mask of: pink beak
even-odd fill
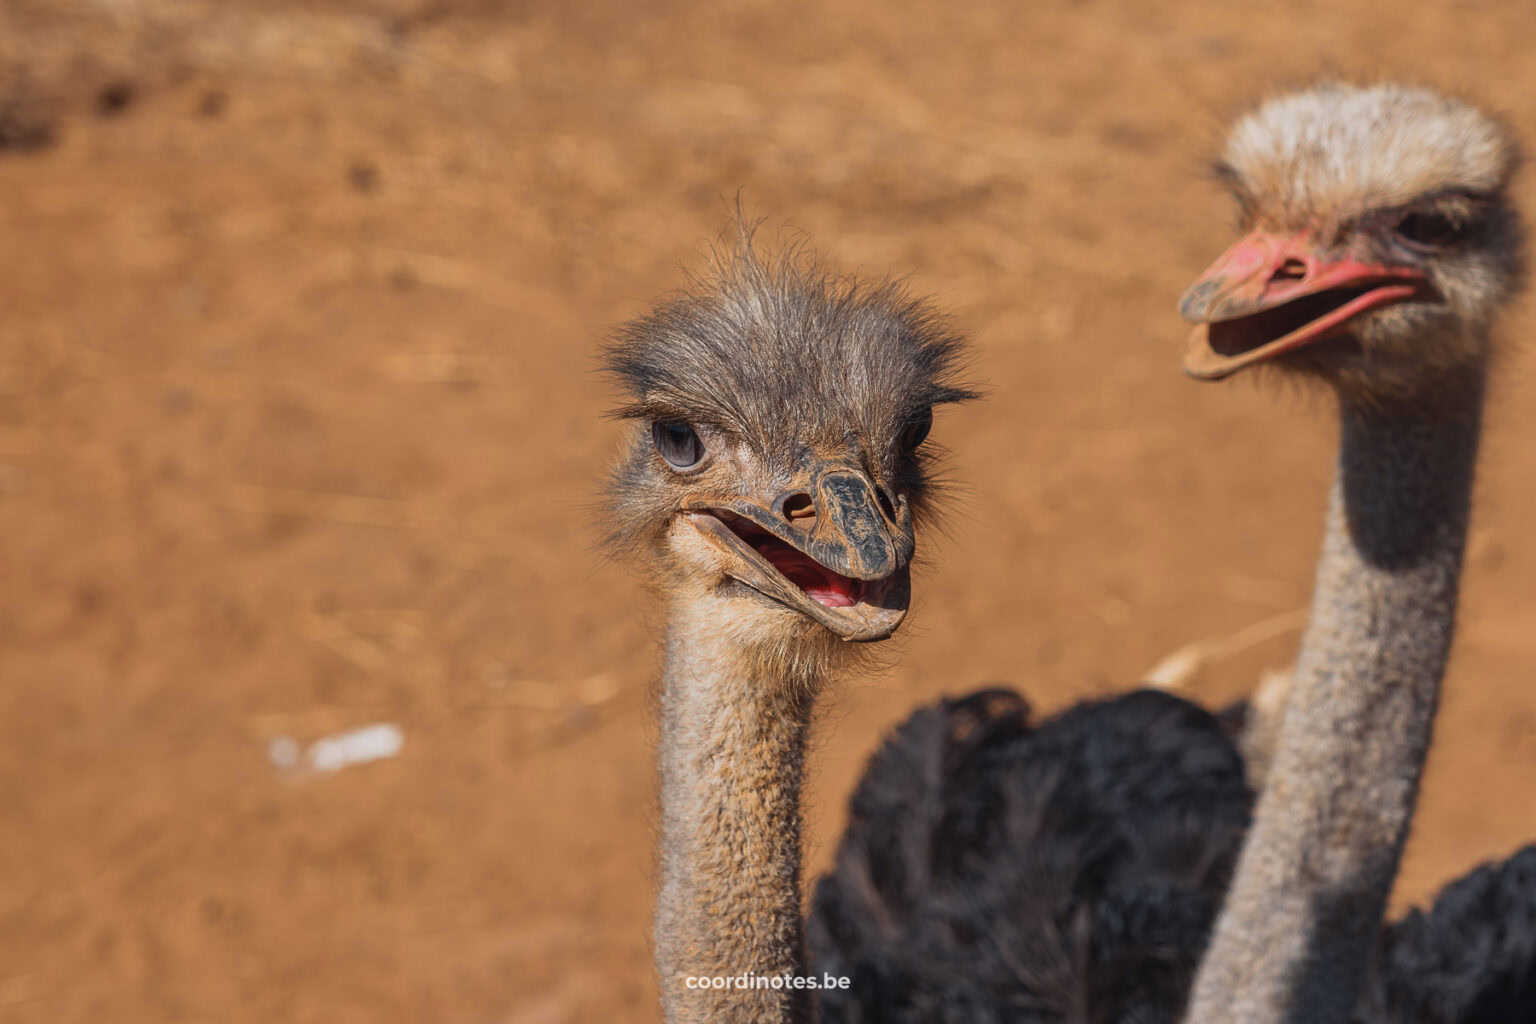
[[[1349,321],[1366,311],[1413,297],[1425,286],[1425,274],[1411,267],[1365,262],[1343,255],[1322,255],[1311,242],[1307,231],[1285,236],[1260,229],[1246,235],[1220,256],[1184,294],[1179,307],[1184,318],[1198,325],[1189,338],[1184,360],[1185,371],[1200,379],[1221,379],[1244,367],[1345,332]]]

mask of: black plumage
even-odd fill
[[[992,689],[918,709],[875,753],[856,792],[833,869],[816,887],[807,933],[814,976],[849,977],[849,987],[820,993],[821,1020],[830,1024],[905,1022],[988,1024],[1174,1024],[1178,1019],[1248,824],[1252,801],[1230,723],[1181,698],[1149,689],[1080,705],[1036,723],[1024,698],[1009,690]],[[1536,1021],[1536,846],[1500,866],[1482,868],[1448,887],[1430,911],[1412,913],[1383,933],[1381,952],[1357,1014],[1357,1024],[1510,1024]]]

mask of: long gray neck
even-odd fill
[[[805,750],[814,693],[820,682],[811,670],[771,670],[749,654],[701,603],[674,616],[668,637],[661,705],[660,767],[662,824],[661,883],[654,931],[664,1013],[669,1024],[763,1024],[809,1020],[808,992],[790,986],[741,988],[799,972],[804,961],[800,901],[800,797]],[[709,987],[724,978],[729,988]]]
[[[1481,372],[1451,400],[1417,408],[1367,409],[1345,398],[1341,407],[1341,451],[1313,604],[1272,768],[1192,996],[1187,1024],[1332,1024],[1349,1019],[1361,977],[1367,968],[1413,813],[1452,637],[1481,416]]]

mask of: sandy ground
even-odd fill
[[[950,538],[927,540],[931,560],[894,668],[836,693],[819,729],[810,810],[811,870],[825,864],[862,758],[918,702],[995,680],[1019,684],[1043,710],[1128,685],[1172,648],[1281,617],[1305,606],[1333,440],[1325,402],[1182,378],[1175,297],[1230,237],[1232,214],[1199,171],[1221,122],[1266,88],[1326,70],[1414,75],[1484,96],[1536,139],[1536,8],[1512,2],[1423,5],[1383,22],[1387,4],[854,3],[238,2],[7,0],[0,16],[0,878],[0,1022],[555,1022],[655,1020],[647,937],[654,822],[648,701],[657,617],[629,578],[593,555],[590,500],[618,441],[592,355],[605,333],[683,279],[737,196],[849,269],[901,273],[960,317],[994,398],[942,414],[936,429],[968,491]],[[1514,350],[1496,387],[1459,641],[1427,788],[1396,901],[1402,905],[1536,832],[1536,542],[1527,531],[1536,490],[1532,354]],[[369,722],[396,722],[406,737],[400,757],[319,777],[275,770],[269,741],[311,739]],[[1296,635],[1285,632],[1204,667],[1191,692],[1222,702],[1289,657]],[[1532,326],[1525,304],[1506,321],[1512,339]]]

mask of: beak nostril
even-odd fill
[[[782,507],[783,514],[794,526],[810,526],[817,515],[813,500],[809,494],[800,493],[791,496],[784,501]]]
[[[1301,260],[1292,258],[1285,261],[1271,276],[1270,281],[1275,282],[1295,280],[1301,280],[1305,278],[1307,273],[1307,265]]]

